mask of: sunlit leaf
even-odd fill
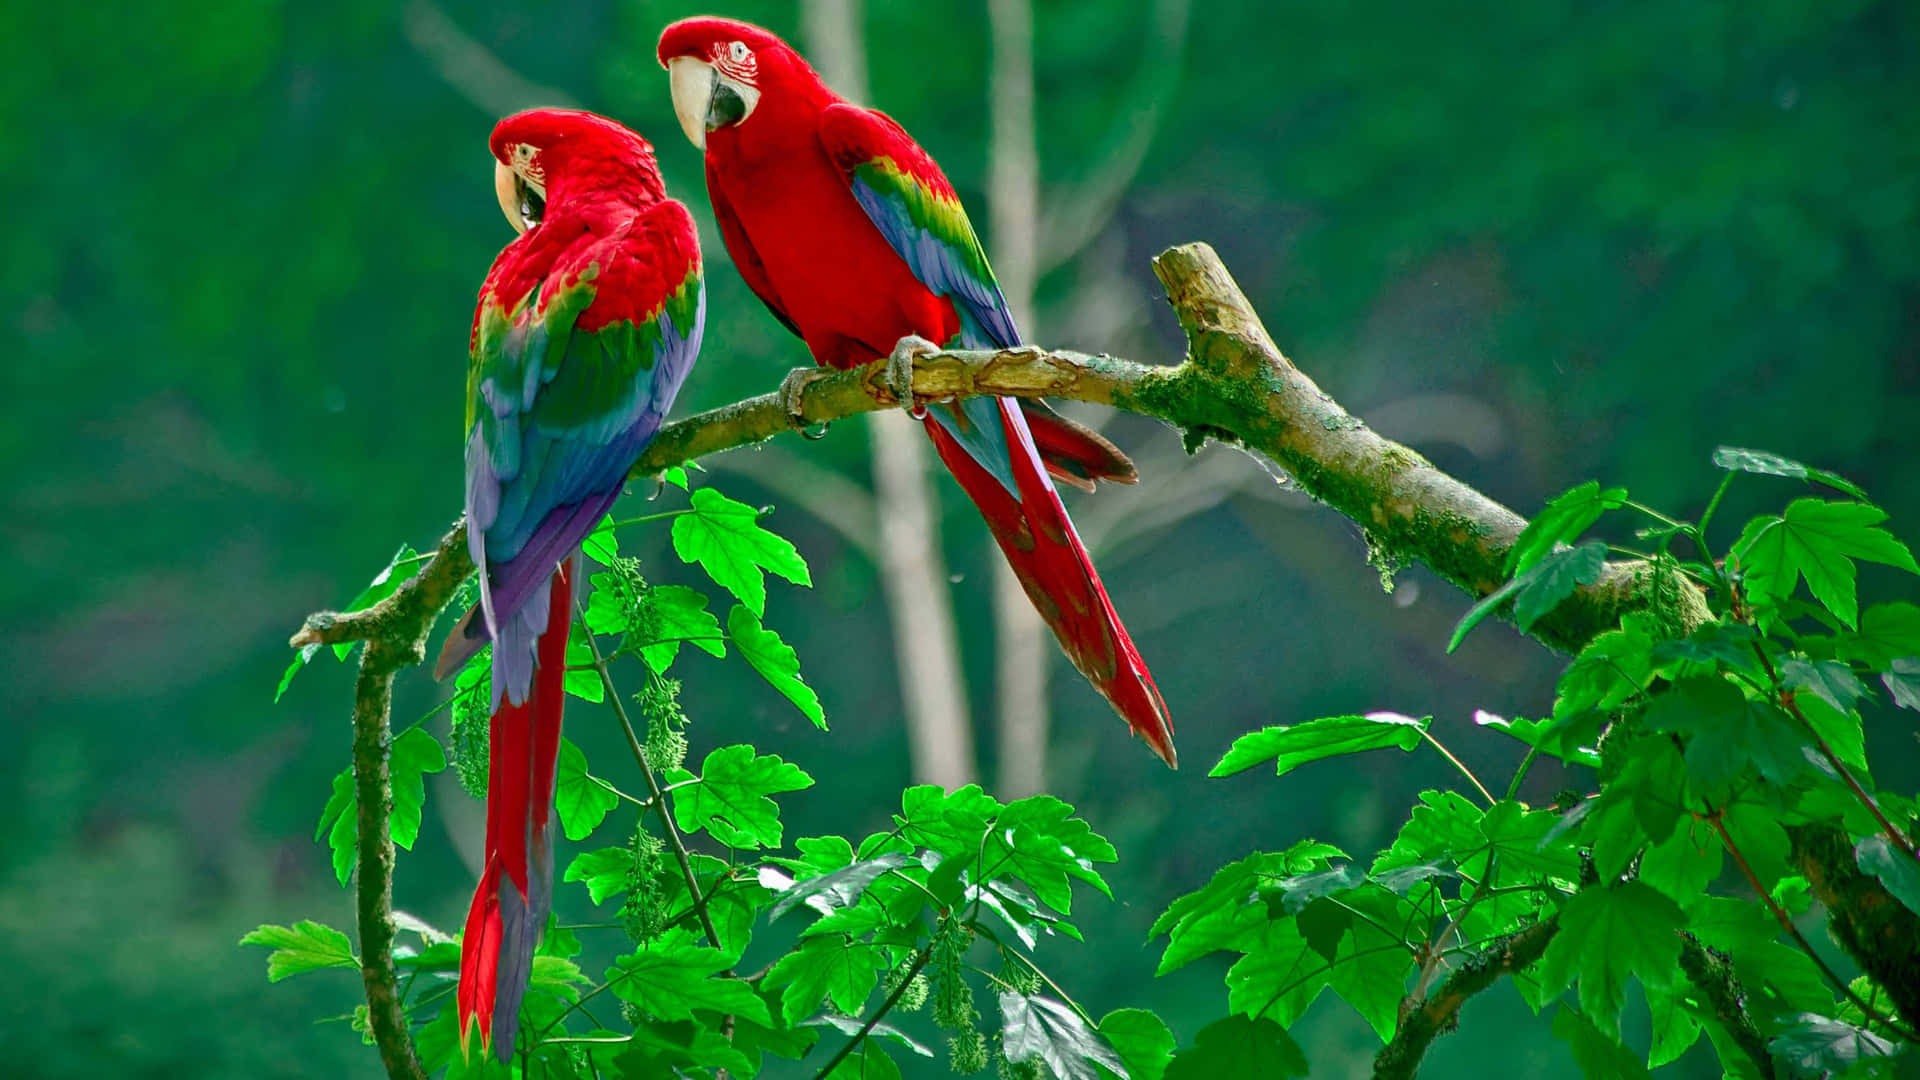
[[[1161,1080],[1173,1056],[1176,1041],[1166,1024],[1151,1011],[1135,1008],[1124,1008],[1111,1011],[1099,1021],[1098,1030],[1121,1059],[1131,1080]],[[1106,1070],[1108,1075],[1123,1075],[1112,1070]]]
[[[358,968],[359,963],[345,934],[328,926],[309,920],[303,920],[291,926],[262,925],[240,939],[240,944],[266,946],[274,950],[268,957],[268,977],[273,983],[296,974],[328,968]]]
[[[737,1014],[765,1026],[773,1022],[766,1004],[746,981],[718,974],[733,965],[732,958],[719,950],[695,944],[683,934],[665,934],[632,953],[617,957],[605,976],[614,994],[656,1017],[667,1020],[693,1019],[697,1010]]]
[[[1369,714],[1327,717],[1292,726],[1275,726],[1240,736],[1209,773],[1213,777],[1229,776],[1273,758],[1276,764],[1276,775],[1282,775],[1301,765],[1339,755],[1391,747],[1409,751],[1421,743],[1421,733],[1427,729],[1431,718],[1415,719],[1386,711]]]
[[[760,511],[704,487],[691,493],[691,512],[675,517],[671,531],[675,551],[684,562],[700,564],[715,582],[734,594],[756,617],[764,614],[766,596],[763,571],[770,571],[797,585],[811,585],[806,564],[789,541],[759,526]]]
[[[1920,574],[1908,548],[1879,526],[1887,514],[1871,504],[1800,499],[1790,504],[1783,516],[1755,518],[1732,548],[1732,556],[1741,569],[1750,594],[1777,603],[1790,597],[1797,581],[1804,579],[1814,597],[1850,628],[1857,625],[1854,559],[1866,559]]]
[[[885,956],[877,945],[849,942],[837,935],[806,938],[800,946],[779,959],[768,971],[763,985],[769,989],[781,989],[782,1009],[789,1023],[798,1023],[829,998],[839,1013],[858,1016],[876,985]]]
[[[817,694],[800,677],[797,653],[775,632],[763,627],[758,617],[744,605],[735,605],[728,614],[728,634],[743,657],[771,685],[791,702],[821,730],[828,729]]]
[[[592,902],[596,905],[628,889],[628,877],[634,866],[634,852],[628,847],[609,847],[577,854],[569,864],[563,876],[564,881],[581,881],[587,886]]]
[[[1713,463],[1722,469],[1820,482],[1859,499],[1866,499],[1864,491],[1837,474],[1805,465],[1801,463],[1767,451],[1726,446],[1716,448],[1712,456]]]
[[[735,848],[780,847],[782,831],[777,806],[770,795],[809,788],[814,781],[805,771],[775,755],[758,755],[752,746],[741,744],[717,749],[708,754],[697,777],[683,769],[673,770],[668,779],[678,786],[670,795],[675,818],[681,828],[688,831],[707,830],[718,842]]]
[[[1043,1063],[1057,1080],[1099,1080],[1096,1064],[1123,1078],[1130,1077],[1125,1065],[1104,1038],[1070,1007],[1050,997],[1002,992],[998,996],[1002,1022],[1002,1052],[1010,1063]]]
[[[1604,513],[1624,506],[1628,492],[1622,487],[1601,488],[1597,481],[1588,481],[1551,499],[1523,530],[1508,553],[1506,572],[1510,578],[1524,574],[1562,543],[1569,543],[1583,533]]]
[[[619,802],[619,797],[604,783],[588,773],[584,754],[569,740],[562,736],[558,754],[555,787],[555,810],[564,833],[569,840],[580,841],[592,833]]]

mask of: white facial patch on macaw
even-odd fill
[[[748,87],[757,87],[757,59],[744,42],[736,41],[727,43],[716,43],[711,50],[710,61],[723,76],[736,83]]]

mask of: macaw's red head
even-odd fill
[[[642,137],[618,123],[588,112],[549,108],[528,110],[502,119],[493,130],[489,145],[496,160],[495,183],[500,205],[509,223],[522,234],[533,228],[546,216],[549,201],[558,202],[593,188],[619,190],[648,203],[665,197],[651,146]]]
[[[675,22],[663,31],[656,52],[661,65],[668,70],[674,107],[686,135],[696,148],[705,149],[707,134],[721,128],[746,124],[763,102],[788,105],[835,100],[810,66],[789,46],[769,31],[748,23],[704,15]]]

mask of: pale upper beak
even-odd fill
[[[695,147],[704,151],[707,132],[746,120],[757,105],[760,95],[758,88],[728,78],[707,62],[691,57],[675,57],[668,64],[671,94],[676,115],[688,139]]]
[[[523,234],[538,224],[545,209],[545,194],[542,186],[522,179],[510,167],[495,160],[495,183],[497,199],[505,217],[518,233]]]

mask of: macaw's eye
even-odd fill
[[[731,59],[737,62],[746,60],[749,51],[747,47],[743,42],[736,41],[731,43],[730,48],[730,55]]]

